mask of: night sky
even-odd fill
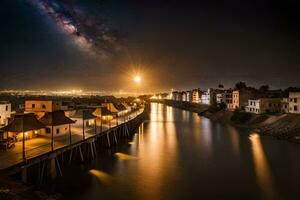
[[[2,0],[0,8],[0,21],[1,25],[0,34],[1,43],[0,48],[1,88],[26,89],[76,89],[117,91],[121,90],[128,91],[135,89],[131,82],[133,72],[138,71],[142,74],[143,80],[140,90],[147,91],[154,91],[174,89],[189,89],[195,87],[205,88],[214,87],[221,83],[230,88],[235,82],[244,81],[251,85],[257,86],[263,84],[268,84],[274,88],[284,88],[288,86],[300,86],[300,7],[298,1],[276,1],[252,0],[202,1],[198,3],[180,1],[112,0],[53,0],[51,4],[46,0]],[[65,26],[67,19],[68,31]]]

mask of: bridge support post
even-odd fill
[[[111,146],[109,135],[109,132],[105,135],[107,135],[107,139],[108,145],[110,148]]]
[[[21,178],[23,183],[27,183],[27,167],[23,166],[25,167],[22,167],[21,174]]]
[[[48,171],[50,176],[50,180],[54,180],[57,176],[56,165],[56,159],[55,157],[51,157],[51,159],[50,157],[48,162],[49,162],[48,168],[49,166]]]

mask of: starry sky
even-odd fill
[[[77,89],[115,91],[124,90],[157,91],[175,89],[189,89],[195,87],[205,88],[214,87],[221,83],[228,87],[239,81],[244,81],[253,86],[268,84],[274,88],[284,88],[290,86],[300,86],[299,76],[300,72],[300,5],[295,1],[290,0],[278,2],[269,0],[248,0],[206,1],[196,2],[145,0],[20,0],[2,0],[0,8],[0,37],[1,43],[0,48],[1,88],[18,89]],[[132,82],[132,76],[136,73],[141,74],[143,80],[138,89]]]

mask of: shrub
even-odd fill
[[[231,121],[235,122],[236,123],[242,124],[245,123],[250,120],[251,116],[251,114],[246,112],[244,112],[240,110],[235,110],[233,113],[232,118],[231,116]]]

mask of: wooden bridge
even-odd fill
[[[23,182],[28,182],[35,183],[40,186],[53,180],[58,176],[56,175],[62,176],[62,166],[70,165],[74,162],[82,162],[96,159],[98,149],[105,147],[110,148],[119,144],[120,140],[130,138],[134,133],[134,132],[143,121],[148,118],[149,111],[150,107],[146,105],[142,112],[141,112],[127,121],[120,123],[115,126],[103,131],[103,130],[85,139],[79,140],[71,144],[60,147],[50,151],[50,150],[36,156],[33,156],[25,160],[22,160],[4,169],[0,170],[0,175],[10,175],[19,174]],[[2,162],[6,161],[0,160]]]

